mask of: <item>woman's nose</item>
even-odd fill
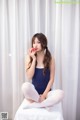
[[[37,48],[37,44],[35,44],[34,47]]]

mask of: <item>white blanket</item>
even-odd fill
[[[27,103],[25,98],[22,103],[18,109],[15,115],[15,116],[14,120],[63,120],[62,109],[61,103],[59,103],[52,107],[48,108],[34,108],[24,109],[24,108]]]

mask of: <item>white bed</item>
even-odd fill
[[[25,98],[22,103],[18,109],[15,115],[15,116],[14,120],[64,120],[63,117],[62,111],[62,107],[61,103],[56,104],[55,106],[50,109],[52,110],[50,110],[47,108],[34,108],[24,109],[24,108],[26,105],[27,103]]]

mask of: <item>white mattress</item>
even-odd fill
[[[61,103],[56,104],[55,106],[49,109],[47,108],[32,108],[24,109],[24,108],[27,103],[25,98],[22,103],[18,109],[15,115],[15,116],[14,120],[63,120],[62,109]]]

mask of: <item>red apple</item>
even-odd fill
[[[34,51],[38,50],[36,49],[38,48],[32,48],[31,52]]]

